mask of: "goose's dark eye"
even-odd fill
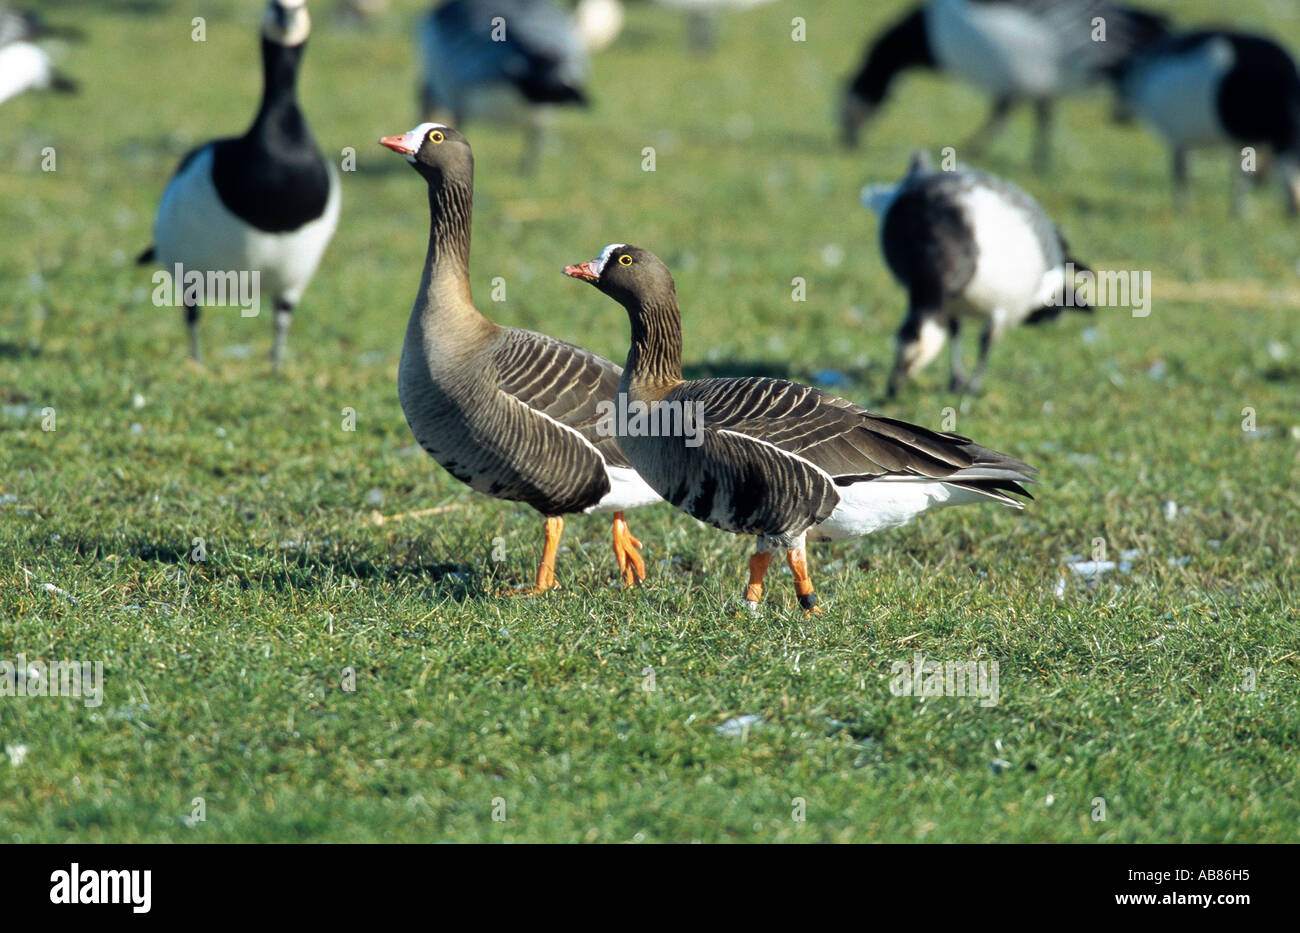
[[[631,256],[627,254],[624,254],[619,257],[619,261],[621,265],[628,266],[632,264],[633,260]]]
[[[444,134],[438,130],[434,130],[429,133],[428,139],[434,143],[439,144],[443,142],[445,138]]]

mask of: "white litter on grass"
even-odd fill
[[[16,767],[20,766],[25,759],[29,751],[28,747],[24,744],[17,744],[15,745],[5,745],[5,752],[9,760],[11,766]]]
[[[382,490],[376,488],[369,491],[366,498],[366,504],[373,506],[381,506],[385,500],[385,496]]]
[[[73,603],[78,602],[70,593],[54,584],[49,582],[45,582],[37,584],[39,588],[53,595],[61,596]],[[26,568],[22,568],[26,578],[30,581],[35,581],[35,576],[31,571]]]
[[[132,403],[134,408],[138,410],[144,408],[146,404],[146,398],[139,392],[133,394]]]
[[[1177,503],[1172,500],[1166,500],[1163,504],[1164,517],[1167,521],[1172,522],[1176,520],[1179,513],[1179,509]]]
[[[745,737],[750,731],[763,723],[762,717],[754,714],[746,714],[728,720],[715,728],[718,734],[729,737]]]
[[[1133,562],[1142,552],[1137,549],[1122,550],[1118,560],[1088,560],[1082,555],[1069,555],[1064,560],[1064,564],[1075,576],[1091,588],[1096,586],[1105,574],[1117,572],[1121,575],[1127,575],[1132,572]],[[1064,597],[1066,589],[1066,575],[1061,575],[1053,589],[1054,596],[1059,599]]]
[[[1287,357],[1289,351],[1287,345],[1277,341],[1270,341],[1267,348],[1268,354],[1272,360],[1279,362],[1283,360]]]
[[[823,247],[821,251],[820,258],[824,266],[831,268],[835,268],[842,264],[845,258],[845,251],[842,246],[836,243],[830,243]]]

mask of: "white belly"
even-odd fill
[[[834,540],[865,536],[881,530],[903,526],[929,508],[991,501],[986,497],[962,488],[935,481],[883,478],[859,483],[839,489],[841,501],[827,520],[807,531],[810,540]]]
[[[53,70],[48,55],[36,45],[25,42],[17,42],[0,48],[0,104],[27,91],[49,87],[53,79]]]
[[[974,188],[962,197],[962,208],[974,231],[977,253],[975,274],[960,297],[966,312],[994,320],[995,326],[1004,327],[1017,323],[1031,312],[1043,306],[1054,293],[1063,276],[1060,268],[1051,268],[1037,234],[1021,211],[1009,204],[996,193],[984,188]]]
[[[340,203],[340,188],[333,166],[328,163],[332,186],[323,216],[292,231],[273,233],[261,232],[228,210],[221,201],[212,179],[213,150],[210,146],[202,150],[181,173],[172,180],[163,195],[155,224],[156,260],[169,272],[177,262],[187,271],[258,271],[261,302],[282,301],[295,306],[312,278],[337,225]]]
[[[1137,113],[1177,147],[1210,145],[1229,139],[1219,119],[1217,95],[1223,77],[1233,66],[1234,56],[1230,43],[1211,39],[1180,57],[1164,57],[1137,68],[1124,83],[1126,98]]]
[[[1059,37],[1032,15],[1005,5],[984,5],[961,0],[934,0],[928,8],[926,23],[928,37],[936,59],[944,69],[992,93],[1034,98],[1053,97],[1065,92],[1076,78],[1062,59]]]
[[[585,510],[587,514],[628,510],[662,501],[660,496],[645,482],[635,470],[625,467],[607,466],[607,472],[611,485],[611,490],[599,503]]]

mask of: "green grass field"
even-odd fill
[[[832,115],[838,89],[872,33],[906,4],[789,0],[724,20],[716,56],[688,54],[679,15],[636,4],[618,44],[595,59],[591,110],[560,115],[537,177],[517,175],[522,136],[508,127],[468,125],[478,168],[472,273],[478,306],[498,321],[546,331],[622,361],[628,337],[624,310],[558,270],[617,240],[656,250],[674,271],[682,301],[688,373],[841,374],[832,389],[860,403],[937,429],[953,405],[956,430],[1039,466],[1042,483],[1027,510],[948,509],[893,532],[810,552],[826,614],[804,619],[782,567],[757,615],[735,617],[751,544],[660,506],[630,515],[652,575],[639,591],[620,591],[604,516],[570,520],[558,569],[563,591],[540,598],[497,598],[497,590],[529,583],[542,543],[539,515],[471,493],[415,448],[396,398],[397,357],[423,262],[428,222],[423,182],[375,139],[416,124],[411,20],[424,4],[404,0],[370,33],[340,28],[320,2],[299,91],[325,153],[355,148],[339,232],[297,315],[283,372],[269,373],[270,320],[214,308],[203,319],[206,371],[188,366],[180,310],[152,305],[150,270],[136,267],[162,189],[184,150],[209,137],[242,131],[257,107],[259,1],[83,5],[44,3],[54,21],[80,20],[89,41],[66,51],[80,96],[29,95],[6,104],[0,138],[0,659],[102,661],[103,705],[72,698],[0,698],[0,839],[7,841],[1297,841],[1300,837],[1300,236],[1270,185],[1244,220],[1228,213],[1229,152],[1194,161],[1195,203],[1173,212],[1164,146],[1144,130],[1111,125],[1102,94],[1063,105],[1051,175],[1029,173],[1030,115],[1022,113],[976,164],[1024,184],[1060,222],[1080,257],[1098,268],[1151,270],[1155,297],[1148,318],[1113,309],[1017,331],[995,349],[983,396],[961,404],[947,392],[944,359],[891,404],[881,398],[905,297],[885,270],[860,185],[897,178],[914,146],[959,146],[985,115],[986,100],[957,83],[919,74],[904,82],[858,153],[838,147]],[[1000,701],[892,696],[891,665],[917,652],[936,660],[998,662]],[[1266,27],[1300,49],[1300,14],[1291,3],[1241,0],[1236,23]],[[1063,565],[1099,540],[1111,558],[1133,549],[1132,568],[1088,587]],[[1188,23],[1222,18],[1212,0],[1158,3]],[[718,727],[741,715],[762,720],[735,736]],[[191,42],[192,16],[207,16],[207,42]],[[807,42],[791,42],[792,17],[807,18]],[[793,278],[807,280],[807,302],[791,301]],[[507,301],[488,298],[496,276],[507,281]],[[645,146],[656,148],[656,172],[641,171]],[[57,170],[41,171],[43,148],[56,150]]]

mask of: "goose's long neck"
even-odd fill
[[[445,175],[429,181],[430,229],[427,254],[417,309],[423,323],[435,323],[441,332],[446,333],[459,322],[486,323],[472,303],[468,268],[472,212],[472,180],[448,179]]]
[[[305,120],[298,106],[296,95],[296,83],[299,65],[305,45],[284,46],[263,37],[262,50],[264,81],[262,102],[249,134],[253,138],[271,144],[296,144],[311,138]]]
[[[878,105],[884,98],[895,77],[903,71],[913,67],[934,67],[935,61],[928,37],[925,19],[925,9],[921,8],[894,25],[876,40],[852,83],[853,92],[862,100]]]
[[[653,302],[641,302],[627,306],[631,323],[631,344],[626,365],[627,383],[635,389],[666,391],[682,381],[681,361],[682,343],[680,314],[675,293],[670,293],[666,298]]]

